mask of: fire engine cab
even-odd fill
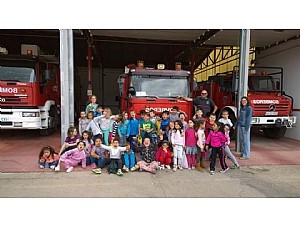
[[[123,111],[129,112],[133,109],[138,115],[141,110],[149,111],[152,108],[157,114],[166,110],[170,111],[174,105],[179,107],[179,111],[184,111],[190,118],[192,115],[192,106],[190,102],[176,99],[177,96],[183,96],[190,97],[190,71],[181,70],[181,64],[177,63],[176,66],[176,70],[164,70],[164,64],[159,64],[157,68],[149,67],[144,67],[144,62],[139,60],[137,66],[132,64],[125,67],[125,73],[119,76],[118,82],[119,84],[119,94],[120,110]]]
[[[51,135],[56,129],[59,121],[60,103],[60,71],[58,61],[54,56],[39,55],[38,50],[40,49],[35,45],[22,45],[21,51],[23,55],[11,55],[6,53],[2,54],[0,52],[0,83],[1,119],[0,123],[1,129],[39,129],[41,135]]]
[[[248,93],[247,95],[250,101],[250,104],[253,110],[252,126],[262,130],[267,138],[277,139],[283,137],[287,129],[293,127],[296,122],[296,117],[292,116],[293,102],[293,98],[285,93],[283,90],[283,69],[279,67],[250,67],[248,75]],[[195,93],[199,95],[199,91],[204,89],[208,91],[210,95],[218,107],[220,115],[223,110],[228,110],[231,121],[236,122],[237,116],[237,109],[240,104],[239,100],[237,100],[238,88],[238,80],[239,72],[238,67],[234,67],[233,71],[218,74],[214,76],[210,76],[207,81],[202,81],[197,83],[197,90]]]

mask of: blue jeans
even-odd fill
[[[104,144],[108,146],[109,146],[109,140],[108,142],[109,134],[109,129],[105,129],[107,130],[102,130],[104,140]]]
[[[44,168],[50,168],[50,166],[55,165],[53,166],[57,166],[58,162],[58,160],[55,161],[51,163],[43,162],[38,161],[38,164],[44,166]]]
[[[124,153],[124,158],[125,166],[130,169],[131,168],[135,166],[135,154],[133,153],[127,154],[129,153]]]
[[[247,132],[245,129],[245,127],[240,127],[239,125],[240,132],[239,137],[241,145],[241,149],[242,157],[249,158],[250,158],[250,132],[251,126],[250,128]]]
[[[124,135],[121,134],[120,137],[120,146],[124,146],[123,145],[126,141],[126,134]]]
[[[104,159],[100,158],[98,159],[91,156],[90,155],[91,164],[95,163],[97,166],[98,167],[100,167],[103,160]]]

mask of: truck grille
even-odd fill
[[[13,125],[12,122],[4,122],[0,121],[0,125],[7,126],[12,126]]]

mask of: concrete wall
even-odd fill
[[[284,77],[284,81],[283,88],[286,93],[294,98],[294,107],[293,115],[297,117],[297,123],[295,128],[289,129],[287,131],[286,136],[293,139],[300,140],[300,91],[299,87],[300,83],[300,39],[296,40],[290,41],[268,49],[263,51],[259,54],[257,54],[256,58],[257,66],[274,66],[283,67]]]
[[[124,69],[104,69],[103,73],[99,68],[94,68],[92,71],[92,84],[93,92],[97,97],[98,101],[96,102],[104,107],[110,107],[113,113],[118,113],[119,111],[118,105],[119,103],[115,101],[115,96],[119,95],[117,80],[119,75],[123,73]],[[85,105],[88,99],[87,95],[88,79],[88,68],[77,68],[81,81],[81,110],[85,109]]]

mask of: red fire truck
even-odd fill
[[[253,112],[252,126],[262,130],[267,138],[277,139],[282,137],[285,135],[287,128],[293,127],[296,122],[296,117],[292,116],[293,102],[293,98],[285,93],[283,90],[283,69],[279,67],[254,67],[249,68],[248,85],[248,96]],[[237,108],[240,103],[237,99],[238,83],[238,76],[239,74],[238,67],[234,67],[233,71],[218,74],[214,76],[210,76],[207,81],[198,82],[196,94],[203,89],[207,90],[218,107],[220,113],[225,109],[229,111],[230,118],[235,124],[237,117]]]
[[[192,106],[190,102],[188,102],[176,99],[177,96],[183,96],[190,97],[190,72],[181,69],[177,63],[177,70],[164,70],[164,64],[159,64],[157,69],[146,67],[145,68],[143,62],[138,62],[138,66],[129,67],[125,66],[125,73],[119,76],[118,82],[120,94],[119,99],[121,111],[129,112],[133,109],[138,115],[141,110],[149,111],[151,108],[158,114],[166,110],[170,111],[173,106],[178,106],[180,111],[184,111],[190,118],[192,115]]]
[[[43,56],[35,55],[31,50],[27,50],[28,55],[18,55],[0,54],[0,83],[1,119],[0,123],[1,129],[39,129],[41,135],[51,135],[56,129],[59,121],[60,103],[60,71],[58,61],[54,56]],[[26,45],[28,46],[37,47],[34,45]]]

